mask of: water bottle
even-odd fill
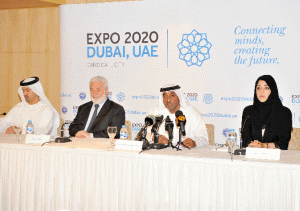
[[[126,125],[122,125],[122,127],[120,131],[120,139],[123,140],[127,140],[128,135],[128,131],[127,130]]]
[[[70,137],[69,132],[69,130],[70,124],[65,124],[63,128],[63,136],[61,137]]]
[[[227,135],[228,151],[230,153],[232,152],[233,154],[236,148],[237,136],[237,135],[235,131],[233,130],[235,129],[231,129],[229,133]]]
[[[34,127],[31,120],[29,120],[27,125],[26,128],[26,134],[34,134]]]

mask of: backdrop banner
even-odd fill
[[[225,144],[225,132],[234,129],[240,136],[242,114],[244,107],[253,103],[255,81],[260,75],[270,74],[275,78],[283,105],[291,109],[293,116],[293,127],[300,127],[300,96],[299,75],[300,65],[296,59],[300,53],[300,1],[294,0],[276,0],[272,1],[248,0],[215,1],[195,0],[186,1],[178,0],[169,1],[153,0],[123,2],[67,5],[60,6],[61,74],[61,117],[66,121],[72,122],[80,105],[90,101],[89,82],[92,77],[99,75],[106,77],[109,82],[109,98],[123,106],[126,112],[126,119],[131,121],[133,138],[144,124],[144,119],[151,107],[158,105],[158,100],[161,96],[160,88],[167,84],[176,84],[180,85],[187,98],[198,110],[202,115],[206,124],[213,124],[215,128],[215,144]]]

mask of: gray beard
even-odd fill
[[[107,98],[104,94],[100,99],[96,101],[93,97],[91,97],[91,101],[95,104],[102,104]]]

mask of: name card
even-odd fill
[[[46,142],[49,142],[50,138],[50,135],[40,135],[30,134],[26,134],[26,136],[25,143],[36,144],[42,144]]]
[[[122,150],[138,151],[142,151],[142,147],[143,143],[142,141],[137,141],[121,140],[116,140],[116,142],[115,149]]]
[[[246,149],[246,154],[245,158],[263,159],[274,160],[280,160],[280,154],[281,150],[279,149],[262,148],[258,148],[248,147]]]

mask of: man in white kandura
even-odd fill
[[[163,115],[165,119],[168,115],[174,124],[173,135],[173,140],[172,144],[175,145],[179,142],[179,130],[176,125],[175,120],[175,115],[176,111],[181,110],[186,118],[186,124],[185,126],[186,136],[181,137],[184,145],[181,146],[190,148],[203,146],[208,145],[208,137],[207,130],[201,115],[193,106],[188,103],[186,98],[184,94],[178,85],[169,84],[161,88],[162,95],[159,99],[159,106],[152,108],[149,112],[149,114],[156,115]],[[168,144],[168,133],[165,129],[165,122],[163,122],[160,127],[158,132],[159,136],[158,142],[164,144]]]
[[[59,125],[60,120],[59,115],[45,95],[41,84],[38,77],[31,77],[20,82],[20,86],[18,92],[20,96],[22,101],[12,108],[4,118],[0,118],[0,132],[4,132],[7,134],[14,133],[14,127],[22,127],[22,134],[26,134],[26,126],[29,120],[31,120],[34,127],[34,134],[41,134],[57,136],[57,129]]]

